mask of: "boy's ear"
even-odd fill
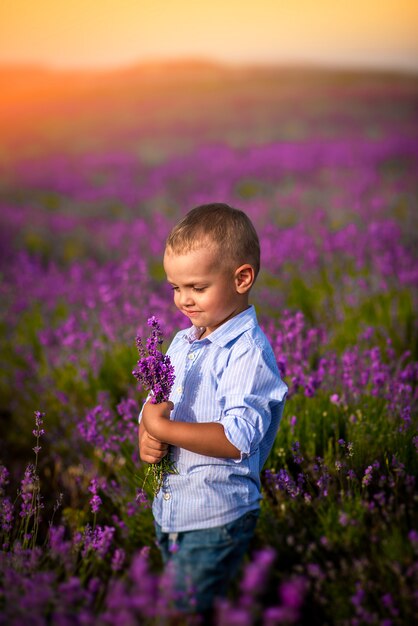
[[[238,293],[243,294],[247,292],[251,288],[253,284],[255,279],[255,275],[254,268],[249,264],[245,264],[236,269],[234,277],[235,281],[236,289]]]

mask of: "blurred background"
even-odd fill
[[[204,58],[219,62],[238,63],[283,63],[322,64],[334,66],[378,67],[417,70],[417,37],[418,8],[414,0],[370,0],[366,5],[359,0],[335,2],[331,0],[299,0],[289,3],[266,0],[243,2],[238,0],[203,2],[188,0],[109,0],[85,2],[78,0],[69,3],[40,0],[35,3],[24,0],[4,0],[1,4],[1,59],[3,63],[18,63],[65,68],[118,68],[144,61],[173,58]]]
[[[291,3],[263,0],[258,2],[171,0],[123,0],[57,2],[53,0],[2,0],[0,7],[0,129],[1,135],[0,162],[4,164],[23,154],[36,155],[44,151],[93,151],[109,145],[133,149],[147,159],[162,158],[167,151],[189,151],[194,144],[222,140],[235,145],[303,136],[304,112],[322,122],[318,132],[325,134],[340,121],[331,118],[330,111],[351,110],[351,98],[365,95],[387,108],[391,92],[393,107],[414,88],[418,61],[418,4],[412,0],[355,1],[301,0]]]

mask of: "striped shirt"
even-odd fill
[[[153,516],[164,532],[176,532],[209,528],[229,523],[249,511],[258,509],[261,496],[260,473],[273,444],[283,411],[287,389],[286,384],[281,380],[273,350],[258,324],[254,308],[252,306],[226,322],[202,340],[198,338],[204,330],[193,327],[176,334],[167,352],[175,369],[175,380],[170,399],[175,404],[170,419],[185,422],[218,422],[223,425],[227,439],[242,453],[239,459],[213,458],[176,447],[170,449],[178,474],[166,474],[162,487],[153,502]]]

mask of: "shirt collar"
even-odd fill
[[[256,326],[257,322],[256,314],[254,306],[250,305],[247,309],[232,318],[223,324],[204,339],[223,347],[225,347],[229,342],[237,337],[247,330]],[[192,326],[184,335],[185,339],[191,343],[200,338],[205,328]]]
[[[198,340],[203,333],[205,329],[204,327],[197,327],[193,325],[191,328],[184,331],[184,337],[189,343],[193,343],[194,341]]]

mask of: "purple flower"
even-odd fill
[[[291,446],[293,457],[293,461],[297,464],[301,464],[304,459],[302,455],[301,457],[300,450],[300,445],[299,441],[294,441]]]
[[[347,472],[347,478],[350,480],[355,480],[357,477],[355,471],[351,469],[350,468]]]
[[[97,478],[93,478],[90,484],[89,489],[89,490],[92,495],[92,497],[89,502],[91,507],[92,513],[95,514],[99,511],[102,501],[99,495],[98,494],[98,482]]]
[[[140,489],[137,489],[136,501],[140,506],[142,508],[146,509],[150,507],[150,503],[148,499],[148,497],[146,493],[143,489],[139,488]]]
[[[297,422],[297,418],[296,416],[292,416],[290,420],[290,426],[292,434],[294,434],[294,430]]]
[[[82,553],[85,558],[90,550],[96,553],[99,558],[104,558],[108,552],[113,540],[115,529],[114,527],[105,526],[103,527],[98,526],[93,529],[87,526],[84,533],[84,547]]]
[[[33,497],[35,478],[35,469],[33,465],[29,464],[25,470],[24,476],[21,482],[21,488],[20,493],[22,501],[20,511],[20,516],[23,518],[28,516],[33,513]]]
[[[13,505],[9,498],[5,497],[1,502],[0,515],[0,527],[3,532],[7,534],[12,530],[13,524]]]
[[[409,540],[413,545],[414,546],[418,548],[418,533],[416,530],[412,529],[408,534],[408,538]]]
[[[112,559],[111,564],[111,568],[113,572],[117,572],[121,570],[124,564],[126,558],[126,554],[124,550],[121,548],[117,548],[114,553]]]
[[[275,550],[269,547],[267,547],[255,554],[252,562],[247,565],[240,586],[241,591],[244,597],[247,596],[250,598],[256,594],[259,593],[266,581],[268,573],[276,555]]]
[[[121,444],[128,442],[133,444],[136,440],[136,433],[132,426],[136,422],[137,416],[137,404],[132,400],[122,400],[117,407],[117,416],[113,410],[106,406],[106,398],[102,397],[103,402],[91,409],[77,425],[77,429],[82,438],[100,451],[100,454],[104,453],[104,459],[112,458],[108,453],[119,454],[120,450]]]
[[[32,431],[34,436],[36,437],[36,446],[32,449],[34,450],[36,457],[41,450],[41,446],[39,446],[39,439],[45,434],[45,430],[42,428],[43,422],[43,418],[45,417],[45,413],[41,413],[40,411],[35,411],[35,422],[36,428]]]
[[[374,466],[370,465],[366,468],[364,475],[362,479],[362,485],[363,487],[367,487],[371,482],[373,477],[373,467]]]
[[[35,420],[36,428],[33,432],[35,436],[42,436],[45,432],[41,427],[43,424],[43,418],[45,417],[45,413],[43,413],[39,411],[34,412],[35,416]]]
[[[339,521],[340,525],[344,527],[348,525],[349,523],[349,519],[348,515],[344,512],[340,512],[339,517]]]
[[[155,315],[148,319],[148,326],[152,327],[151,333],[146,342],[146,348],[144,347],[142,338],[137,335],[136,342],[140,358],[137,363],[137,367],[132,372],[134,376],[142,386],[151,393],[151,403],[160,403],[168,400],[174,381],[174,369],[171,363],[169,356],[163,354],[160,349],[163,340],[162,333],[159,323]]]
[[[269,474],[268,479],[271,484],[273,489],[283,491],[289,494],[291,498],[295,498],[300,495],[301,491],[300,485],[302,481],[298,480],[298,484],[296,483],[286,470],[282,468],[277,474]]]
[[[71,542],[64,540],[65,530],[63,525],[55,527],[50,525],[49,534],[49,542],[51,550],[54,555],[66,556],[71,548]]]
[[[283,605],[288,608],[296,612],[302,604],[304,592],[306,584],[305,579],[299,577],[292,580],[283,582],[280,587],[280,596],[282,600]]]
[[[142,339],[137,335],[136,342],[140,358],[137,363],[137,367],[132,372],[135,377],[145,390],[149,391],[151,398],[151,402],[155,404],[168,401],[175,377],[174,370],[168,355],[164,355],[160,349],[163,340],[162,333],[159,322],[155,316],[148,319],[148,325],[152,329],[149,337],[147,339],[145,348]],[[146,474],[145,483],[149,477],[152,485],[153,494],[157,494],[161,486],[165,473],[175,473],[175,467],[167,454],[159,463],[150,465],[149,469]]]
[[[396,607],[395,607],[393,598],[391,594],[389,593],[385,593],[381,598],[382,603],[385,608],[386,608],[393,617],[397,617],[399,614],[399,612]]]
[[[0,466],[0,496],[4,495],[5,491],[4,488],[9,482],[9,472],[5,466],[1,465]]]
[[[360,582],[356,582],[356,590],[355,594],[351,597],[351,601],[353,605],[357,608],[359,608],[362,604],[364,600],[365,596],[365,592],[363,588],[361,586]]]

